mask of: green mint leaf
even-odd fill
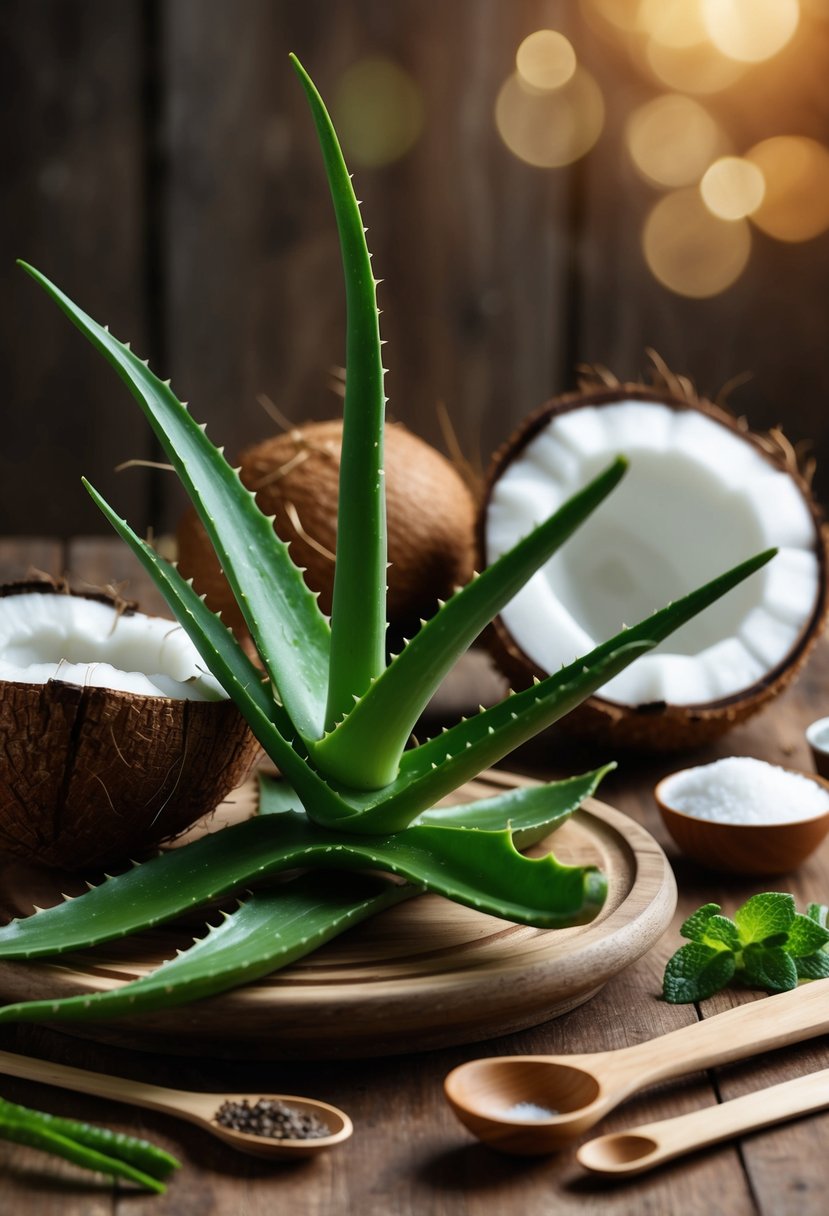
[[[749,985],[759,987],[771,992],[780,992],[795,988],[798,980],[797,970],[794,959],[780,946],[770,948],[760,944],[751,944],[743,953],[741,976]]]
[[[707,946],[698,942],[691,942],[678,950],[669,961],[666,967],[663,983],[663,995],[666,1002],[676,1004],[687,1003],[706,999],[727,985],[734,974],[736,966],[735,957],[731,951]]]
[[[703,942],[705,934],[705,929],[710,919],[721,911],[720,905],[712,902],[701,907],[680,926],[680,934],[692,941]]]
[[[805,915],[796,915],[789,931],[785,945],[785,949],[790,956],[797,958],[807,957],[822,949],[829,941],[829,931],[814,920]]]
[[[739,930],[741,940],[744,946],[754,943],[762,943],[771,935],[783,932],[788,933],[797,913],[793,895],[774,892],[767,892],[752,897],[735,912],[734,919]]]
[[[741,944],[739,932],[736,925],[730,918],[716,914],[709,917],[705,923],[701,941],[705,944],[718,949],[726,948],[735,952],[740,949]]]
[[[782,931],[783,932],[771,933],[768,937],[764,938],[760,944],[768,948],[780,946],[784,946],[788,942],[789,936],[788,932]]]
[[[804,980],[811,980],[825,978],[829,978],[829,952],[822,950],[808,957],[794,958],[798,978]]]
[[[829,906],[824,904],[810,903],[807,908],[806,916],[823,927],[827,927],[827,914],[829,914]]]

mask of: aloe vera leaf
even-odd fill
[[[510,828],[516,848],[526,848],[544,838],[568,820],[586,798],[593,795],[604,776],[616,767],[614,762],[587,773],[559,781],[509,790],[487,799],[428,810],[417,817],[413,825],[427,824],[435,827],[454,826],[490,831]]]
[[[18,1125],[22,1124],[56,1133],[88,1148],[100,1150],[110,1157],[125,1162],[157,1179],[165,1178],[180,1166],[180,1162],[165,1150],[148,1141],[101,1127],[16,1105],[0,1098],[0,1127],[13,1123]]]
[[[323,806],[329,823],[354,814],[354,807],[344,801],[306,762],[291,740],[293,734],[290,721],[281,706],[275,703],[271,690],[263,681],[262,674],[248,658],[232,634],[176,569],[166,562],[121,519],[93,487],[84,482],[88,492],[114,529],[130,547],[151,576],[181,625],[188,634],[208,667],[234,701],[268,755],[299,791],[306,805],[316,812]]]
[[[385,493],[383,466],[384,379],[375,281],[359,206],[334,128],[319,93],[294,54],[291,60],[304,89],[318,133],[338,228],[346,290],[347,326],[346,375],[335,567],[332,607],[330,660],[326,728],[344,716],[385,667],[387,551]]]
[[[176,1006],[217,994],[254,981],[310,953],[358,923],[418,893],[418,888],[370,875],[329,874],[309,874],[248,895],[235,911],[225,914],[217,926],[209,926],[207,935],[144,977],[116,989],[55,1000],[46,999],[7,1005],[0,1009],[0,1022],[85,1021],[134,1015]]]
[[[257,509],[254,497],[171,390],[128,347],[117,340],[32,266],[20,261],[22,268],[37,281],[126,383],[145,414],[200,515],[259,652],[298,733],[306,740],[322,735],[328,675],[329,626],[288,553],[288,546],[275,535],[271,521]]]
[[[278,887],[249,894],[236,911],[224,914],[222,922],[192,946],[145,977],[116,989],[84,996],[16,1003],[0,1009],[0,1022],[83,1021],[137,1014],[179,1005],[223,992],[271,973],[308,954],[356,924],[418,893],[418,888],[371,876],[309,873]],[[464,827],[490,831],[510,828],[517,847],[527,847],[559,827],[597,787],[600,780],[614,764],[589,773],[547,785],[518,788],[475,803],[432,810],[421,816],[418,822],[437,827]],[[284,779],[261,778],[260,814],[284,814],[298,807],[298,795]]]
[[[399,761],[416,722],[435,690],[457,659],[538,568],[545,563],[616,486],[626,471],[627,461],[620,457],[594,480],[442,606],[389,665],[340,724],[311,749],[315,762],[328,774],[347,785],[362,789],[381,788],[397,777]]]
[[[0,1108],[0,1138],[46,1151],[85,1168],[113,1177],[124,1178],[156,1193],[163,1194],[167,1188],[159,1179],[132,1165],[55,1129],[36,1112],[4,1102]],[[12,1108],[12,1114],[3,1108]],[[25,1111],[25,1116],[15,1111]]]
[[[398,778],[378,794],[353,795],[352,800],[363,808],[352,821],[346,821],[349,830],[370,832],[399,830],[420,813],[565,714],[641,655],[768,562],[777,553],[773,548],[750,559],[617,635],[574,663],[484,711],[403,754]]]
[[[519,922],[551,927],[589,920],[604,899],[604,878],[592,868],[561,866],[552,855],[537,859],[524,858],[514,847],[509,831],[487,832],[458,828],[419,826],[389,836],[360,837],[315,827],[304,814],[286,813],[255,818],[156,857],[115,878],[111,878],[77,898],[23,919],[14,920],[0,930],[0,958],[37,958],[112,940],[166,921],[188,910],[290,868],[380,869],[479,910]]]
[[[558,827],[594,792],[605,775],[616,767],[614,761],[600,768],[581,775],[554,782],[510,789],[489,798],[430,809],[420,815],[412,826],[463,828],[496,832],[509,829],[517,847],[525,847],[542,839]],[[258,808],[259,815],[279,814],[296,810],[301,806],[297,794],[283,778],[260,773]]]

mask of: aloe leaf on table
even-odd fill
[[[218,926],[208,926],[207,934],[145,976],[114,989],[59,999],[22,1002],[0,1008],[0,1022],[84,1021],[138,1014],[178,1006],[250,983],[298,960],[362,921],[418,893],[418,888],[376,877],[345,874],[326,875],[308,874],[270,889],[247,894],[233,912],[224,913]]]
[[[355,925],[421,892],[421,888],[410,883],[396,883],[377,876],[309,873],[271,888],[246,894],[235,911],[223,914],[221,922],[193,945],[143,978],[103,992],[59,999],[14,1003],[0,1009],[0,1022],[79,1021],[139,1014],[212,996],[271,973],[303,957]],[[421,821],[436,827],[464,826],[469,830],[499,831],[510,827],[516,844],[526,848],[562,825],[595,790],[608,767],[551,784],[521,787],[475,802],[470,810],[463,805],[438,808],[421,816]],[[261,777],[260,815],[288,814],[299,807],[297,796],[285,781]],[[43,917],[63,917],[63,925],[49,927],[49,942],[63,942],[61,950],[73,948],[72,923],[78,916],[70,902],[19,923],[30,928],[39,927]],[[148,900],[144,907],[145,928],[159,920]]]
[[[79,1121],[55,1116],[12,1103],[0,1098],[0,1138],[46,1151],[89,1170],[133,1182],[150,1191],[162,1194],[167,1190],[164,1181],[181,1163],[164,1150],[142,1139],[114,1132]]]
[[[287,811],[248,820],[156,857],[98,885],[82,896],[0,928],[0,958],[32,958],[112,940],[168,920],[233,892],[251,882],[261,882],[289,869],[376,869],[396,875],[416,885],[490,914],[545,927],[579,923],[597,912],[605,893],[604,878],[592,866],[563,866],[550,854],[540,858],[526,858],[513,846],[511,828],[485,830],[427,822],[387,836],[355,835],[318,827],[303,812]]]
[[[297,793],[298,805],[263,786],[263,815],[135,867],[75,900],[0,929],[0,957],[43,957],[141,929],[298,866],[309,873],[299,884],[257,891],[237,916],[165,968],[172,1001],[178,988],[205,993],[211,984],[240,981],[227,942],[256,969],[288,957],[302,932],[287,933],[283,951],[263,944],[291,897],[321,941],[361,915],[375,897],[323,907],[324,870],[378,869],[496,915],[546,927],[579,923],[600,909],[605,881],[593,868],[561,866],[552,855],[527,859],[515,847],[544,834],[547,814],[581,790],[593,792],[601,770],[551,795],[545,811],[541,795],[504,796],[460,811],[433,810],[433,805],[567,712],[629,663],[763,565],[773,552],[761,554],[611,639],[571,665],[419,746],[406,748],[411,729],[432,693],[463,650],[614,487],[625,470],[622,457],[465,588],[459,589],[387,666],[384,652],[386,553],[383,441],[384,390],[376,286],[360,211],[333,127],[318,92],[297,60],[292,57],[317,129],[342,249],[347,311],[347,368],[332,620],[328,623],[289,554],[237,474],[165,382],[39,272],[23,265],[125,381],[147,417],[203,521],[265,669],[261,672],[177,570],[161,560],[90,486],[89,491],[109,521],[147,569],[211,670]],[[140,999],[155,1000],[161,989],[150,977]]]

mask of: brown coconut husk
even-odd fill
[[[232,701],[202,702],[133,694],[118,690],[77,686],[53,679],[44,685],[0,681],[0,849],[43,865],[68,870],[95,868],[142,856],[161,842],[176,836],[217,806],[245,777],[262,751]],[[70,594],[65,586],[39,581],[11,585],[0,590],[2,596],[29,591],[51,594]],[[133,613],[135,608],[104,593],[71,593],[112,604],[115,611]]]
[[[711,743],[734,726],[750,718],[787,688],[801,671],[825,625],[829,603],[827,567],[829,560],[829,533],[821,509],[810,491],[815,462],[794,447],[778,427],[764,434],[751,431],[746,420],[729,412],[722,399],[714,402],[698,394],[690,379],[672,373],[654,352],[649,352],[654,364],[653,383],[621,382],[604,368],[584,369],[578,390],[550,400],[528,417],[496,452],[488,471],[476,532],[479,560],[484,563],[486,514],[494,484],[517,454],[556,416],[588,406],[601,406],[624,400],[653,401],[675,409],[700,411],[752,445],[774,469],[791,475],[803,495],[814,521],[816,550],[820,569],[819,592],[813,613],[783,663],[768,671],[760,681],[732,696],[698,705],[674,705],[661,701],[629,707],[594,695],[556,724],[555,730],[564,736],[582,742],[642,753],[663,753],[686,750]],[[513,639],[501,618],[497,617],[487,632],[486,643],[496,663],[515,689],[524,688],[548,674],[538,668]]]
[[[385,431],[385,470],[388,537],[388,618],[396,633],[412,632],[456,587],[468,581],[473,572],[475,499],[461,475],[445,457],[400,424],[389,423]],[[275,516],[274,527],[280,537],[289,543],[292,560],[302,569],[309,588],[318,593],[321,610],[330,615],[333,585],[342,420],[308,423],[243,450],[239,460],[241,480],[254,494],[263,513]],[[235,632],[244,633],[244,623],[200,520],[191,507],[181,519],[177,532],[180,570]]]

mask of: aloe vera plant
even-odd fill
[[[385,396],[374,277],[357,200],[330,119],[312,82],[293,57],[320,139],[343,252],[348,320],[347,365],[336,570],[331,621],[325,618],[282,542],[235,472],[170,389],[135,355],[33,268],[23,265],[112,366],[132,391],[200,514],[256,646],[267,678],[188,583],[147,545],[90,485],[86,487],[107,518],[151,575],[173,611],[284,777],[280,783],[263,777],[260,817],[137,866],[80,897],[0,929],[0,957],[35,958],[77,949],[159,923],[257,882],[267,881],[188,950],[146,979],[98,997],[7,1006],[0,1019],[81,1018],[155,1008],[220,991],[294,960],[355,922],[424,889],[505,918],[548,928],[576,924],[596,915],[607,891],[604,877],[593,867],[564,866],[553,857],[527,858],[519,849],[542,838],[594,790],[606,769],[533,790],[517,790],[462,808],[434,809],[436,803],[574,707],[624,667],[764,564],[773,551],[758,555],[600,646],[571,665],[420,745],[409,746],[413,726],[446,672],[511,597],[615,487],[626,469],[621,457],[489,568],[457,591],[390,662],[384,652],[386,551],[382,455]],[[350,869],[374,870],[397,879],[336,874]],[[274,882],[282,870],[305,870],[299,879]]]

